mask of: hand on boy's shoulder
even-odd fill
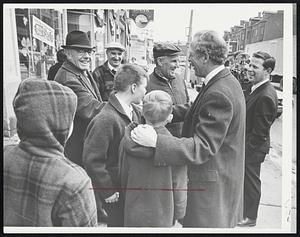
[[[141,124],[139,125],[131,131],[131,136],[132,140],[142,146],[151,147],[156,147],[157,135],[157,134],[155,130],[152,126],[145,124]]]

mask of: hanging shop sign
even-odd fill
[[[49,45],[54,47],[55,45],[55,38],[54,29],[39,19],[37,17],[33,16],[33,37]]]
[[[149,22],[154,20],[154,10],[129,10],[129,18],[133,19],[138,27],[142,28],[146,27]]]

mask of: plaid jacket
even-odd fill
[[[76,109],[76,96],[70,89],[52,81],[27,79],[21,83],[14,101],[14,108],[17,118],[17,129],[20,140],[20,144],[7,146],[4,151],[4,226],[95,226],[97,222],[96,203],[90,179],[83,169],[64,157],[64,147]]]

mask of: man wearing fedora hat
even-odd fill
[[[78,165],[83,166],[82,161],[83,142],[84,136],[87,126],[93,117],[99,113],[105,104],[102,99],[92,75],[89,71],[90,70],[91,54],[95,47],[92,47],[88,36],[85,32],[75,30],[69,33],[66,38],[66,45],[62,46],[67,56],[66,60],[58,71],[54,80],[72,89],[75,93],[77,95],[78,101],[74,122],[74,126],[72,134],[68,140],[65,147],[65,156]],[[100,209],[98,212],[98,219],[104,211]]]
[[[114,76],[116,72],[119,68],[122,62],[123,56],[124,58],[125,47],[121,44],[117,42],[111,42],[104,48],[106,49],[107,61],[102,65],[96,68],[93,72],[93,77],[94,77],[103,100],[108,101],[109,96],[113,89],[114,80]]]

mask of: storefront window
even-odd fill
[[[61,44],[62,27],[61,18],[61,13],[53,9],[15,9],[16,22],[17,26],[17,33],[19,54],[21,73],[21,78],[22,80],[29,77],[34,78],[46,78],[49,69],[52,64],[54,64],[56,52]]]

